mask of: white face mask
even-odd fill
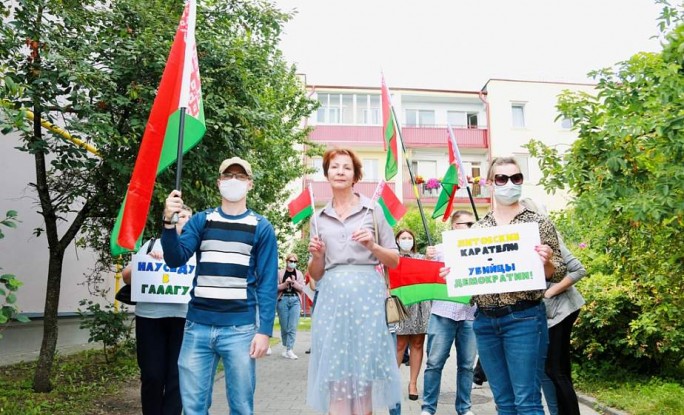
[[[298,265],[294,262],[288,262],[288,268],[292,269],[296,269],[296,265]]]
[[[522,191],[522,184],[515,185],[510,180],[506,185],[502,186],[494,186],[494,196],[497,202],[503,205],[509,206],[519,201]]]
[[[231,202],[237,202],[245,198],[247,191],[248,181],[242,181],[234,178],[227,180],[221,180],[219,187],[221,195],[223,198]]]
[[[402,239],[398,241],[398,244],[401,250],[407,252],[411,250],[413,246],[414,242],[413,240],[403,239]]]

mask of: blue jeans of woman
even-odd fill
[[[488,317],[481,310],[477,311],[474,327],[481,363],[488,378],[499,415],[544,415],[541,399],[541,387],[538,373],[544,368],[548,345],[548,331],[544,304],[540,303],[531,307],[520,311],[515,311],[499,317]]]
[[[475,359],[477,354],[475,334],[473,330],[473,321],[464,320],[458,321],[432,314],[428,326],[427,361],[424,377],[424,391],[422,411],[434,414],[437,410],[437,406],[440,390],[443,368],[450,354],[452,344],[456,346],[457,366],[457,374],[456,379],[457,391],[455,403],[456,414],[466,414],[471,408],[471,396]]]
[[[207,415],[210,406],[215,373],[219,360],[223,361],[225,377],[225,387],[231,414],[240,415],[253,415],[253,402],[255,387],[255,360],[250,357],[249,349],[256,332],[256,326],[252,324],[236,326],[214,326],[188,321],[185,325],[185,331],[178,363],[179,368],[181,393],[184,415]]]
[[[281,337],[283,346],[292,351],[295,343],[297,328],[300,316],[301,308],[299,297],[298,295],[284,295],[277,301],[277,312],[281,329]]]

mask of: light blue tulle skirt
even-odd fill
[[[331,412],[337,414],[367,413],[373,409],[384,411],[400,402],[401,398],[400,376],[396,360],[396,349],[385,320],[384,304],[386,293],[384,278],[371,266],[350,266],[336,266],[326,272],[321,283],[312,322],[312,348],[308,372],[307,403],[316,410],[324,413]]]

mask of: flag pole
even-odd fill
[[[419,211],[429,247],[433,245],[428,228],[427,221],[423,209],[418,190],[415,180],[407,154],[404,144],[403,137],[401,130],[398,124],[398,119],[395,112],[393,105],[390,105],[391,110],[394,118],[399,140],[401,144],[403,154],[406,162],[410,177],[419,210]]]
[[[471,192],[470,185],[468,184],[467,183],[466,187],[470,202],[476,221],[479,221],[479,216],[474,203],[474,199]]]
[[[309,181],[307,185],[310,197],[312,210],[313,222],[315,230],[315,237],[319,237],[317,220],[316,216],[315,205],[313,190],[311,181]]]
[[[179,129],[178,136],[177,159],[176,168],[175,189],[179,191],[181,190],[182,167],[183,161],[183,146],[184,130],[184,126],[186,107],[181,107],[180,110]],[[171,221],[173,223],[178,223],[178,213],[174,213],[172,216]]]

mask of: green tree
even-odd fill
[[[35,391],[47,392],[57,339],[57,316],[64,252],[73,241],[99,251],[104,269],[111,269],[112,260],[108,255],[108,237],[127,185],[145,124],[183,7],[183,1],[139,0],[27,0],[0,5],[5,21],[0,27],[0,97],[3,113],[0,119],[2,132],[20,131],[22,139],[19,149],[34,156],[36,179],[33,185],[39,200],[39,214],[44,218],[44,227],[35,231],[39,235],[45,234],[50,249],[44,316],[44,335],[33,384]],[[307,144],[307,131],[299,129],[300,120],[311,112],[315,104],[307,98],[292,66],[286,64],[276,46],[281,32],[289,17],[265,1],[205,0],[198,5],[197,42],[208,131],[202,142],[185,157],[183,190],[185,202],[199,210],[218,204],[217,167],[222,159],[235,154],[251,160],[255,174],[255,188],[250,195],[249,207],[266,214],[278,229],[290,229],[284,206],[286,184],[303,172],[299,147]],[[173,188],[174,174],[170,169],[158,178],[148,223],[148,233],[157,233],[163,198]],[[59,125],[78,138],[98,148],[99,158],[40,126],[40,118]],[[27,121],[27,109],[35,115],[33,122]]]
[[[559,219],[560,229],[568,233],[570,242],[587,242],[588,248],[579,253],[591,276],[581,287],[588,300],[573,342],[587,357],[649,370],[675,366],[683,359],[684,331],[684,233],[684,163],[684,101],[681,97],[684,92],[684,22],[681,17],[682,8],[672,8],[664,1],[660,23],[664,49],[659,53],[640,53],[614,67],[593,72],[597,81],[596,96],[583,93],[564,93],[559,97],[558,108],[560,115],[571,119],[579,138],[564,155],[534,139],[528,146],[532,155],[539,158],[544,175],[542,182],[549,190],[567,188],[576,196],[569,211]]]
[[[4,327],[5,324],[13,320],[21,322],[28,322],[29,320],[26,316],[22,315],[16,304],[16,293],[23,283],[13,274],[0,274],[0,333]],[[18,221],[16,211],[11,210],[6,213],[5,219],[0,220],[0,225],[9,228],[15,228]],[[0,239],[4,239],[4,234],[0,226]],[[3,336],[0,334],[0,340]]]

